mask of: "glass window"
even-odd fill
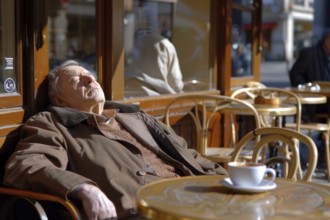
[[[251,32],[252,27],[251,23],[252,19],[252,13],[242,11],[237,9],[233,9],[232,14],[232,28],[231,32],[232,50],[232,77],[238,77],[251,76],[252,74],[251,70],[252,62],[252,30]]]
[[[74,59],[78,61],[87,69],[96,74],[96,18],[95,13],[96,9],[94,0],[82,0],[56,1],[48,0],[48,17],[49,39],[49,59],[50,67],[51,69],[67,59]]]
[[[18,87],[17,83],[17,77],[15,68],[16,56],[15,51],[16,45],[15,40],[16,42],[15,29],[15,20],[14,5],[15,1],[9,0],[0,0],[0,60],[0,93],[10,93],[17,92]]]
[[[158,1],[146,0],[125,0],[124,36],[125,58],[125,98],[141,96],[155,96],[165,94],[172,94],[190,91],[194,91],[209,90],[214,88],[213,73],[209,66],[210,2],[211,1],[189,0]]]

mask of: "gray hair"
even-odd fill
[[[52,96],[55,94],[59,94],[61,92],[60,83],[59,73],[66,70],[64,69],[69,66],[80,66],[82,65],[78,62],[74,60],[67,60],[60,65],[53,69],[49,72],[47,77],[48,81],[48,95],[51,102],[53,102]]]

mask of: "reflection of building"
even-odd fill
[[[268,60],[286,60],[290,68],[297,57],[300,50],[311,45],[316,43],[320,38],[324,29],[330,27],[330,15],[329,11],[330,7],[330,0],[263,0],[263,15],[262,19],[263,23],[263,59]]]
[[[264,0],[263,1],[263,58],[267,60],[286,60],[290,62],[295,58],[298,51],[302,48],[310,45],[312,40],[314,13],[314,0]]]

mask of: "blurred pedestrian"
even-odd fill
[[[296,87],[300,84],[305,84],[310,82],[319,81],[330,81],[330,28],[325,30],[319,42],[315,45],[302,49],[296,61],[289,72],[291,86]],[[316,113],[328,113],[328,104],[322,105],[310,105],[305,107],[306,113],[303,117],[305,121],[311,121],[314,117]]]
[[[309,82],[318,81],[330,81],[330,29],[326,29],[323,34],[320,40],[317,44],[310,47],[305,48],[301,50],[298,57],[296,61],[292,67],[289,73],[291,85],[296,87],[300,84],[304,84]]]

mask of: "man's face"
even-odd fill
[[[95,106],[99,104],[104,104],[105,100],[104,92],[99,84],[91,73],[82,67],[78,66],[68,66],[62,71],[58,74],[60,79],[59,82],[60,89],[60,93],[61,94],[57,95],[58,101],[57,105],[67,107],[71,107],[80,110],[85,111],[89,111]]]

